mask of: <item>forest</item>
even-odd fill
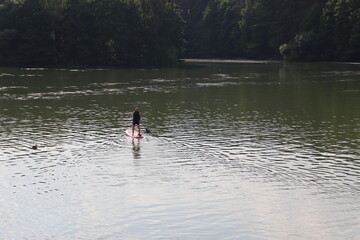
[[[75,66],[170,66],[176,64],[184,51],[184,21],[174,10],[174,3],[166,0],[16,0],[0,0],[0,65],[13,66],[31,65],[36,66],[50,65]]]
[[[260,59],[274,59],[292,61],[360,61],[360,0],[354,0],[234,0],[178,0],[177,2],[184,10],[182,14],[187,23],[185,34],[188,43],[186,52],[188,57],[199,58],[237,58]]]
[[[191,0],[0,0],[0,66],[32,65],[99,66],[176,66],[181,58],[268,59],[292,61],[360,61],[360,0]]]

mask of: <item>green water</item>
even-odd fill
[[[186,63],[184,68],[172,69],[37,69],[0,68],[0,239],[7,239],[359,239],[360,235],[360,65],[328,63],[207,63]],[[134,140],[123,134],[131,125],[132,111],[136,105],[143,114],[142,125],[150,130],[142,140]],[[38,150],[30,149],[37,143]]]

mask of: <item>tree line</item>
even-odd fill
[[[183,35],[184,21],[174,10],[174,3],[166,0],[16,0],[0,0],[0,65],[67,65],[72,66],[76,65],[95,66],[163,66],[175,64],[182,55],[184,48],[184,40]]]
[[[188,43],[186,53],[187,57],[202,58],[239,58],[262,59],[283,59],[293,61],[360,61],[360,0],[242,0],[175,0],[181,7],[182,16],[186,21],[186,27],[185,36]]]
[[[176,65],[180,58],[237,58],[260,59],[282,59],[292,61],[360,61],[360,0],[197,0],[0,0],[0,65],[54,65],[115,66],[169,66]]]

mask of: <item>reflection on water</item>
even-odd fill
[[[136,139],[132,139],[133,151],[134,160],[135,159],[141,159],[140,146],[140,141],[141,141],[140,139],[134,140]]]
[[[358,239],[360,235],[360,150],[360,113],[359,109],[360,79],[359,65],[337,64],[237,64],[204,63],[189,68],[156,70],[56,69],[31,68],[27,69],[3,68],[0,72],[0,204],[0,239],[237,239]],[[144,139],[131,139],[123,133],[131,124],[131,117],[133,106],[141,106],[144,124],[152,130]],[[39,149],[31,149],[35,143]]]

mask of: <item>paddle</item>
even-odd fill
[[[144,127],[145,128],[145,132],[148,133],[150,133],[150,129],[149,131],[148,128]]]
[[[147,127],[143,125],[145,129],[146,134],[147,133],[150,133],[150,129],[149,131],[148,128],[145,128]]]

